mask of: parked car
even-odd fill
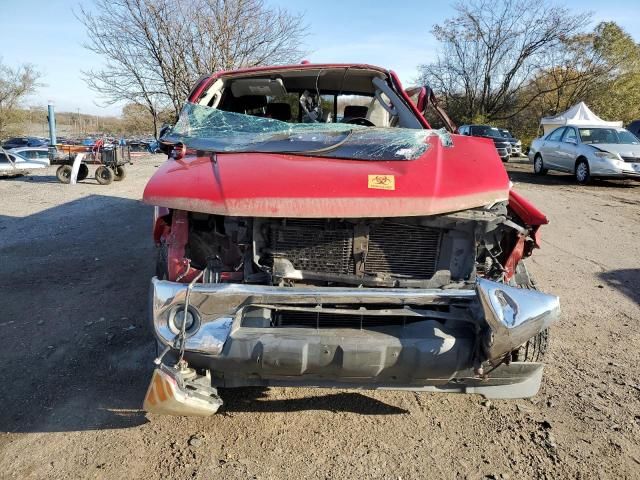
[[[493,141],[499,156],[503,162],[508,162],[511,155],[511,144],[509,140],[505,138],[498,128],[486,125],[463,125],[458,128],[458,132],[463,135],[488,138]]]
[[[46,139],[35,137],[14,137],[5,141],[1,146],[5,149],[11,149],[21,147],[44,147],[48,146],[48,142]]]
[[[48,148],[34,147],[21,147],[19,148],[10,149],[12,153],[14,153],[35,163],[41,163],[45,166],[50,166],[49,153]]]
[[[509,142],[511,147],[511,151],[510,156],[520,156],[522,153],[522,145],[521,141],[517,139],[511,134],[509,130],[505,129],[499,129],[500,132],[505,139]]]
[[[495,398],[530,397],[539,389],[550,323],[559,317],[559,300],[536,290],[523,261],[540,243],[540,226],[547,223],[546,217],[512,188],[492,142],[431,129],[424,116],[429,96],[422,93],[414,104],[388,69],[365,65],[302,65],[254,68],[216,74],[199,82],[188,98],[176,125],[159,139],[167,160],[148,181],[142,198],[155,208],[153,235],[158,248],[156,275],[152,280],[150,325],[160,348],[143,406],[149,412],[180,415],[211,415],[222,403],[215,388],[272,385],[377,388],[476,393]],[[368,105],[344,123],[304,121],[328,118],[324,109],[333,109],[332,119],[350,117],[351,106]]]
[[[627,127],[627,130],[634,134],[636,137],[640,139],[640,119],[632,121]]]
[[[587,183],[593,178],[629,178],[640,179],[640,140],[626,129],[622,128],[595,126],[576,126],[570,125],[557,128],[545,136],[534,140],[529,151],[529,159],[534,163],[534,172],[539,175],[544,175],[550,170],[562,171],[572,173],[578,183],[583,184]]]
[[[148,146],[149,153],[155,154],[158,153],[162,153],[158,140],[154,139],[153,139],[149,141]]]
[[[15,153],[5,150],[4,151],[0,150],[0,176],[4,177],[9,176],[25,175],[36,169],[40,169],[47,167],[42,162],[29,160]]]

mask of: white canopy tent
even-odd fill
[[[599,126],[622,127],[622,121],[605,121],[592,112],[584,102],[580,102],[562,113],[552,117],[542,117],[540,124],[543,128],[545,135],[558,127],[566,125],[587,126]]]

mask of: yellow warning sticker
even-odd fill
[[[368,188],[372,189],[395,190],[395,179],[394,175],[368,175]]]

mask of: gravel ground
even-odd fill
[[[476,396],[283,388],[222,391],[226,404],[222,413],[207,419],[160,417],[139,410],[150,377],[153,349],[143,329],[149,280],[154,270],[154,248],[151,241],[151,208],[139,202],[145,182],[163,158],[151,156],[137,160],[124,182],[102,187],[91,179],[72,187],[56,182],[53,169],[28,177],[0,180],[0,337],[4,343],[0,355],[0,478],[460,478],[640,478],[640,183],[611,181],[578,188],[567,175],[532,176],[530,164],[507,164],[515,187],[546,212],[552,223],[543,229],[543,246],[528,262],[542,290],[560,295],[564,314],[555,328],[542,390],[533,400],[488,401]]]

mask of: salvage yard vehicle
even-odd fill
[[[40,161],[27,159],[12,151],[8,151],[0,147],[0,177],[5,177],[25,175],[29,174],[33,170],[46,168],[47,165]]]
[[[155,206],[153,237],[158,247],[156,275],[151,281],[150,324],[158,346],[156,365],[144,402],[145,411],[161,414],[210,416],[223,404],[216,387],[301,386],[477,393],[494,399],[535,396],[540,386],[549,325],[559,317],[559,298],[537,291],[523,261],[540,245],[540,227],[548,222],[544,215],[512,189],[493,142],[431,129],[426,117],[430,95],[419,94],[412,102],[393,72],[371,65],[308,64],[238,70],[202,78],[194,87],[176,125],[161,137],[162,148],[169,158],[150,179],[144,191],[144,202]]]
[[[47,147],[48,143],[47,139],[36,137],[13,137],[3,142],[2,147],[5,149],[10,149],[22,147]]]
[[[77,180],[82,181],[89,176],[89,165],[96,164],[95,179],[100,185],[107,185],[114,181],[122,181],[126,176],[125,164],[131,163],[131,156],[129,147],[125,145],[104,144],[100,139],[93,147],[70,145],[58,145],[48,153],[52,165],[60,165],[56,171],[56,176],[59,181],[66,184],[70,183],[72,178],[73,166],[78,154],[84,154],[78,167]]]
[[[50,166],[49,153],[48,148],[44,147],[20,147],[11,149],[11,153],[14,153],[26,159],[35,163],[40,163],[44,166]]]
[[[640,180],[640,140],[628,130],[621,128],[596,126],[574,125],[569,125],[554,129],[548,134],[533,141],[528,156],[533,163],[534,173],[538,175],[545,175],[549,170],[553,170],[572,173],[579,184],[586,184],[593,178],[616,178],[623,179],[627,178]]]
[[[640,138],[640,120],[634,120],[626,127],[628,131],[629,131],[633,134],[638,138]]]
[[[508,162],[512,154],[512,145],[510,140],[504,137],[503,133],[498,128],[486,125],[464,125],[459,127],[458,132],[462,135],[487,138],[493,141],[497,152],[503,162]]]
[[[522,153],[522,145],[521,141],[517,139],[513,136],[509,130],[505,129],[498,129],[505,139],[509,142],[511,147],[510,154],[512,156],[520,156]]]

